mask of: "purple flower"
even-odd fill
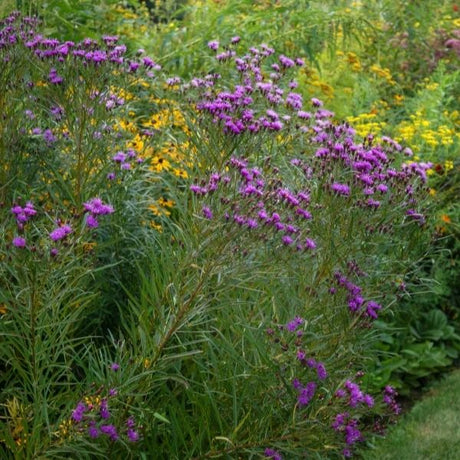
[[[84,208],[88,211],[94,215],[104,215],[113,213],[114,211],[113,207],[110,205],[104,204],[100,198],[93,198],[88,202],[84,203]]]
[[[113,161],[122,163],[126,158],[126,154],[122,151],[120,151],[116,153],[112,158]]]
[[[293,243],[293,239],[289,236],[288,235],[284,235],[282,238],[282,241],[284,245],[291,245]]]
[[[197,194],[202,195],[206,194],[208,191],[208,189],[195,184],[190,185],[190,189],[193,193]]]
[[[322,362],[318,362],[316,366],[318,379],[321,380],[322,380],[326,379],[328,375],[325,367],[323,363]]]
[[[300,58],[296,58],[295,61],[296,65],[300,67],[304,65],[305,65],[305,64],[304,60]]]
[[[302,97],[300,94],[291,92],[292,93],[289,93],[286,99],[286,104],[294,109],[301,109],[302,107]]]
[[[49,76],[48,76],[50,83],[55,84],[59,84],[63,82],[63,78],[57,74],[57,70],[54,68],[52,68],[49,73]]]
[[[348,196],[350,195],[350,188],[348,185],[344,184],[337,183],[333,183],[331,186],[331,189],[339,195]]]
[[[102,399],[100,406],[100,414],[101,418],[106,419],[110,418],[110,413],[108,409],[108,403],[106,398]]]
[[[26,240],[22,237],[15,237],[12,242],[15,247],[18,248],[25,248],[26,246]]]
[[[219,46],[219,42],[216,40],[208,42],[208,47],[212,50],[217,50]]]
[[[101,425],[100,427],[100,431],[105,434],[109,436],[114,441],[118,439],[119,438],[116,427],[113,425]]]
[[[30,110],[25,110],[25,114],[29,119],[33,119],[35,118],[35,114]]]
[[[169,86],[173,86],[179,84],[180,84],[181,80],[180,77],[175,76],[177,77],[168,78],[166,81],[167,85]]]
[[[46,129],[43,133],[43,139],[48,143],[46,144],[51,144],[55,142],[57,140],[53,133],[50,129]]]
[[[110,367],[112,371],[116,371],[115,372],[119,370],[120,369],[120,365],[119,364],[114,362],[115,363],[112,363]]]
[[[153,61],[150,57],[147,56],[142,58],[142,62],[146,68],[152,68],[155,70],[159,70],[161,67]]]
[[[95,426],[90,426],[88,429],[88,433],[90,437],[94,439],[98,437],[100,433],[99,432],[98,428]]]
[[[308,120],[309,119],[312,117],[311,113],[299,110],[297,113],[297,115],[299,118]]]
[[[302,350],[298,350],[296,356],[299,361],[303,361],[305,359],[306,355],[304,351]]]
[[[388,187],[384,184],[380,184],[376,187],[378,191],[382,193],[386,193],[388,191]]]
[[[266,448],[264,452],[264,456],[272,459],[273,460],[282,460],[282,456],[276,451],[275,450],[270,448]]]
[[[49,235],[50,238],[54,241],[63,240],[66,236],[72,232],[72,228],[68,225],[64,225],[59,227],[58,227],[52,231]]]
[[[361,296],[357,295],[358,296],[351,297],[349,298],[348,303],[349,309],[353,312],[357,312],[364,303],[364,299]]]
[[[283,55],[280,55],[279,60],[283,67],[287,68],[294,67],[295,65],[295,61]]]
[[[92,228],[97,228],[99,224],[99,223],[96,217],[95,217],[91,214],[86,217],[86,223],[87,227]]]
[[[128,428],[127,433],[128,438],[131,442],[135,442],[139,440],[139,436],[138,432],[132,429],[133,428]]]
[[[312,98],[311,101],[312,105],[315,107],[319,107],[323,106],[323,102],[320,100],[316,98]]]
[[[135,417],[131,416],[126,420],[126,426],[129,428],[134,428],[135,424],[134,418]]]
[[[291,332],[294,332],[304,321],[302,317],[296,316],[295,318],[288,323],[286,325],[286,329]]]
[[[314,382],[308,382],[306,386],[302,389],[300,391],[298,397],[298,403],[300,406],[304,406],[308,404],[310,402],[314,395],[316,390],[316,383]]]
[[[115,388],[111,388],[109,391],[109,396],[116,396],[118,392],[117,391]]]
[[[356,426],[357,426],[357,420],[353,419],[351,419],[345,428],[345,440],[348,445],[351,445],[359,441],[363,441],[363,437],[360,431]]]
[[[279,117],[278,113],[271,109],[268,109],[266,112],[267,116],[273,120],[278,120],[279,118]]]
[[[372,408],[374,405],[374,400],[371,395],[367,394],[365,395],[364,396],[363,401],[368,407]]]
[[[246,223],[246,226],[251,229],[259,227],[258,226],[258,222],[251,218],[249,218]]]
[[[268,215],[265,209],[263,209],[258,212],[258,217],[262,220],[266,220],[268,217]]]
[[[346,419],[350,416],[349,415],[346,411],[345,413],[340,413],[336,415],[335,420],[332,424],[332,428],[336,431],[340,431],[340,430],[345,424]]]
[[[74,411],[73,409],[72,415],[71,417],[74,421],[79,422],[83,419],[84,412],[85,412],[87,408],[85,404],[83,402],[79,402],[76,407]]]
[[[305,241],[305,248],[308,249],[312,250],[316,248],[316,244],[312,239],[308,238]]]
[[[372,318],[377,320],[378,316],[376,312],[377,311],[382,309],[382,306],[376,302],[374,301],[370,301],[367,303],[366,310],[366,314]]]
[[[203,206],[202,211],[203,216],[207,219],[211,220],[213,218],[213,214],[210,208],[206,206]]]

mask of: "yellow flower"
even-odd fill
[[[148,207],[149,209],[154,215],[158,216],[162,215],[162,212],[159,207],[154,204],[150,204]]]
[[[135,134],[137,135],[131,140],[127,142],[127,146],[128,148],[132,148],[138,152],[140,152],[143,150],[144,146],[144,142],[140,135],[139,134]]]
[[[187,177],[188,179],[188,174],[185,170],[177,168],[174,168],[173,171],[174,175],[180,178],[186,179]]]
[[[157,200],[160,205],[160,206],[165,207],[172,207],[176,204],[175,203],[174,201],[170,199],[166,199],[163,197],[162,197]]]
[[[58,437],[61,438],[67,437],[68,433],[69,435],[69,430],[72,426],[72,421],[71,419],[67,419],[60,423],[58,432],[54,434]]]
[[[83,251],[87,253],[91,253],[97,245],[97,243],[95,242],[84,242],[82,245]]]
[[[433,82],[429,84],[426,87],[426,89],[430,90],[434,90],[438,88],[439,86],[439,84],[435,82]]]
[[[162,226],[159,224],[152,221],[150,223],[150,227],[151,227],[161,233],[162,231]]]
[[[155,156],[152,160],[151,165],[149,169],[152,171],[156,172],[160,172],[164,170],[169,170],[171,165],[169,161],[163,157]]]
[[[445,171],[449,171],[453,169],[454,168],[454,164],[453,161],[449,160],[446,160],[444,165]]]
[[[442,216],[441,214],[441,220],[446,223],[451,223],[451,219],[447,214],[443,214]]]

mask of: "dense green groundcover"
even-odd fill
[[[0,234],[0,453],[2,458],[310,458],[327,459],[357,456],[399,418],[401,395],[408,394],[457,364],[460,347],[458,277],[459,226],[458,95],[460,24],[456,2],[334,1],[257,1],[143,2],[50,0],[5,2],[0,8]]]

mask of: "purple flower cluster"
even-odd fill
[[[312,140],[315,145],[314,159],[305,162],[304,167],[309,166],[316,171],[318,175],[329,181],[329,190],[335,195],[353,198],[351,205],[374,210],[380,208],[384,200],[393,207],[397,205],[406,210],[413,210],[406,213],[422,223],[423,215],[415,216],[418,197],[416,191],[420,189],[418,182],[423,186],[426,181],[426,171],[431,167],[431,163],[403,163],[401,167],[397,169],[396,164],[403,154],[409,155],[396,141],[384,136],[382,144],[373,145],[372,138],[368,137],[364,143],[358,141],[353,128],[346,124],[334,124],[329,120],[316,120],[310,128],[313,133]]]
[[[37,212],[32,202],[27,202],[24,207],[17,205],[13,206],[11,209],[12,214],[15,216],[18,229],[22,230],[25,224],[29,221],[31,217],[36,216]]]
[[[401,412],[401,406],[396,402],[396,398],[398,394],[394,388],[388,385],[384,388],[383,395],[383,401],[390,409],[394,414],[399,415]]]
[[[301,348],[302,342],[303,332],[299,327],[306,321],[297,315],[295,318],[283,325],[278,325],[277,330],[282,336],[281,338],[272,328],[267,329],[267,334],[271,337],[274,344],[278,344],[283,352],[282,355],[290,359],[294,358],[295,362],[302,366],[298,369],[300,377],[292,378],[292,386],[297,392],[297,406],[302,407],[309,405],[315,396],[318,385],[322,386],[324,381],[329,377],[324,363],[312,357],[308,357],[306,352]],[[287,354],[290,348],[290,344],[295,345],[295,355]],[[308,382],[304,385],[302,382],[304,379]],[[294,336],[294,341],[291,340]]]
[[[285,329],[290,332],[295,332],[304,322],[303,318],[296,316],[295,318],[286,324]]]
[[[105,205],[101,199],[96,197],[85,203],[84,204],[84,209],[89,213],[86,218],[86,225],[90,228],[98,228],[99,222],[97,216],[110,214],[114,212],[114,208],[110,205],[106,204]]]
[[[73,231],[70,225],[66,224],[59,226],[52,231],[49,235],[50,239],[54,241],[58,241],[63,239],[67,237]]]
[[[88,409],[88,408],[84,403],[80,401],[77,405],[77,407],[72,411],[72,415],[71,417],[73,421],[77,422],[77,423],[82,421],[85,413]]]
[[[240,76],[240,81],[231,89],[219,90],[217,83],[221,77],[216,73],[201,79],[193,79],[183,89],[198,88],[201,92],[196,107],[200,112],[210,115],[213,122],[221,127],[226,134],[256,133],[260,131],[286,131],[286,135],[298,138],[307,135],[309,143],[314,147],[313,157],[305,160],[294,159],[297,165],[314,172],[317,178],[326,183],[330,193],[351,199],[350,205],[374,211],[380,208],[383,203],[402,209],[411,220],[423,223],[423,214],[416,210],[418,201],[417,188],[413,186],[419,178],[422,185],[426,180],[426,172],[432,165],[428,163],[407,162],[399,168],[394,166],[402,156],[410,156],[412,152],[384,135],[381,144],[375,145],[370,135],[363,142],[356,138],[355,130],[347,124],[333,123],[333,113],[322,108],[323,102],[315,97],[310,100],[312,111],[304,110],[302,96],[290,90],[296,86],[295,80],[283,86],[283,78],[287,69],[302,64],[301,60],[280,56],[279,61],[271,65],[272,73],[268,76],[263,63],[275,51],[263,44],[260,48],[253,48],[244,56],[234,58],[234,64]],[[294,239],[289,235],[283,238],[283,243],[289,247]]]
[[[303,66],[305,62],[301,58],[293,59],[280,55],[278,61],[271,65],[271,72],[268,78],[263,65],[265,60],[276,52],[266,45],[261,45],[260,49],[253,46],[245,56],[237,56],[235,51],[230,48],[215,56],[218,61],[225,61],[232,60],[240,77],[240,84],[234,86],[232,90],[220,90],[215,86],[218,79],[214,74],[202,79],[193,79],[190,83],[183,85],[184,91],[194,87],[202,90],[196,105],[197,110],[212,116],[213,120],[221,125],[225,133],[238,135],[245,132],[254,133],[261,131],[279,131],[293,119],[303,116],[304,112],[297,114],[302,108],[303,104],[302,95],[291,91],[287,92],[282,87],[281,82],[287,69],[297,66]],[[210,41],[207,46],[216,52],[220,44],[216,41]],[[297,87],[296,81],[291,81],[288,85],[290,89]],[[239,42],[239,37],[233,37],[231,45]],[[267,110],[261,108],[264,104],[271,107]]]
[[[207,182],[190,186],[190,190],[199,197],[204,197],[212,194],[220,188],[229,195],[221,198],[221,203],[225,204],[228,210],[223,215],[225,221],[239,226],[249,231],[265,242],[274,239],[283,247],[289,247],[299,251],[310,251],[316,248],[316,242],[308,237],[308,223],[312,218],[312,214],[307,208],[310,202],[310,195],[307,190],[293,191],[283,185],[281,181],[269,181],[265,179],[261,170],[256,167],[251,168],[247,160],[236,158],[231,158],[227,165],[230,174],[212,173]],[[202,209],[203,215],[208,219],[214,219],[214,213],[211,207],[206,205]],[[234,192],[235,188],[237,191],[236,198]]]
[[[373,300],[366,301],[362,294],[362,288],[359,286],[353,283],[344,275],[340,272],[336,272],[334,276],[338,285],[347,291],[347,300],[350,311],[354,313],[359,313],[363,312],[367,317],[374,319],[378,318],[377,312],[382,309],[382,306]]]
[[[113,423],[109,423],[109,419],[113,418],[109,408],[108,398],[90,398],[86,398],[87,402],[80,401],[72,412],[71,417],[75,427],[80,432],[87,432],[89,437],[95,439],[102,435],[107,437],[114,442],[120,439],[120,434],[124,434],[129,441],[133,442],[137,442],[140,438],[138,429],[133,416],[128,417],[124,424],[124,427],[118,427]],[[117,391],[114,389],[109,390],[109,397],[117,396]],[[93,399],[97,402],[90,402]]]
[[[33,203],[29,201],[24,207],[16,204],[11,208],[11,212],[14,216],[16,220],[17,227],[19,231],[23,231],[26,224],[31,218],[37,214],[36,210]],[[15,236],[12,241],[13,246],[17,248],[22,249],[26,247],[26,239],[22,236]]]
[[[2,52],[4,61],[10,61],[14,47],[22,47],[31,51],[31,57],[50,62],[51,66],[48,76],[48,81],[55,86],[65,83],[65,77],[61,75],[59,70],[64,62],[72,60],[83,67],[92,67],[99,68],[105,65],[116,66],[118,70],[134,74],[139,68],[143,68],[147,76],[153,76],[152,71],[162,69],[159,65],[148,56],[143,56],[138,59],[129,59],[125,56],[127,49],[124,44],[119,44],[117,36],[104,36],[101,43],[88,37],[77,43],[70,41],[63,41],[53,38],[46,38],[37,32],[38,18],[24,17],[18,12],[14,12],[5,19],[0,22],[0,52]]]
[[[307,358],[305,351],[301,349],[297,349],[296,359],[305,367],[313,369],[316,369],[317,375],[318,380],[324,380],[327,378],[328,374],[326,370],[325,366],[323,362],[318,362],[313,358]]]
[[[294,388],[296,389],[298,393],[297,402],[300,407],[308,405],[313,398],[316,392],[317,384],[313,381],[308,382],[304,387],[298,379],[294,379],[292,383]]]
[[[332,423],[332,427],[335,431],[344,435],[344,440],[348,447],[342,452],[345,457],[351,457],[351,451],[349,447],[353,446],[356,442],[362,442],[364,438],[361,432],[358,428],[358,420],[350,416],[351,415],[347,412],[336,414],[335,421]]]
[[[143,163],[143,158],[139,157],[134,149],[128,148],[126,152],[122,151],[118,151],[113,157],[112,155],[112,161],[123,171],[132,170],[136,164]],[[111,180],[115,179],[116,173],[112,172],[107,175],[107,179]]]
[[[348,406],[355,408],[360,404],[364,404],[371,409],[374,405],[374,400],[372,396],[368,394],[363,393],[360,388],[358,384],[348,380],[344,383],[344,388],[341,388],[336,391],[335,396],[338,398],[346,398]]]

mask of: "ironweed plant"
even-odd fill
[[[145,151],[140,148],[132,131],[119,124],[130,106],[128,91],[153,80],[157,64],[145,54],[126,57],[126,47],[114,36],[104,36],[101,41],[86,39],[77,43],[42,36],[38,19],[13,13],[0,23],[0,57],[2,64],[0,75],[0,104],[2,115],[0,122],[0,230],[3,238],[0,246],[1,364],[1,417],[3,422],[0,435],[2,454],[30,458],[52,450],[63,441],[55,433],[59,425],[83,396],[83,387],[100,379],[85,367],[88,357],[97,352],[92,341],[108,342],[107,329],[109,324],[116,328],[116,305],[123,293],[120,283],[133,279],[132,259],[141,257],[143,242],[150,230],[148,205],[156,197],[147,195],[146,190],[152,179],[144,162]],[[111,363],[110,352],[94,361],[101,366]],[[152,137],[151,133],[143,131],[142,146],[148,147]],[[104,433],[101,419],[92,427]],[[73,426],[69,433],[81,432],[80,427]],[[128,437],[133,425],[124,430]]]
[[[302,60],[278,55],[268,46],[255,47],[242,57],[232,47],[240,41],[237,36],[223,51],[215,40],[208,44],[219,63],[212,74],[183,83],[178,94],[192,106],[186,112],[196,161],[189,193],[176,188],[176,214],[166,225],[167,231],[161,238],[161,258],[140,269],[144,280],[141,298],[131,295],[132,318],[138,318],[143,338],[140,342],[136,330],[125,328],[125,332],[147,352],[150,367],[167,362],[169,353],[186,357],[162,393],[162,410],[171,424],[144,438],[148,450],[179,458],[261,454],[273,458],[308,455],[351,456],[356,443],[363,441],[366,429],[382,430],[384,412],[399,413],[394,389],[386,387],[380,397],[368,393],[363,379],[370,353],[370,345],[377,337],[372,325],[382,312],[395,308],[396,294],[404,289],[404,277],[423,249],[426,235],[426,171],[431,164],[411,162],[411,151],[388,137],[378,144],[370,135],[362,142],[350,125],[337,121],[316,97],[305,105],[290,72],[302,65]],[[176,78],[167,81],[171,86],[182,83]]]
[[[296,77],[304,60],[277,54],[268,44],[253,48],[239,57],[240,38],[235,36],[227,47],[211,40],[207,46],[215,55],[212,73],[183,82],[179,77],[166,78],[167,119],[179,132],[158,129],[165,119],[145,116],[148,106],[163,107],[163,87],[153,79],[160,66],[142,52],[131,58],[115,36],[104,36],[101,41],[63,42],[40,35],[37,20],[13,14],[4,20],[0,31],[1,89],[0,191],[3,241],[0,247],[1,408],[0,449],[5,458],[46,456],[196,458],[239,456],[277,458],[351,456],[370,429],[378,430],[399,411],[394,388],[385,387],[380,394],[371,393],[364,379],[378,330],[373,327],[379,316],[396,308],[396,297],[427,240],[426,172],[431,164],[411,161],[411,151],[390,138],[361,140],[349,124],[336,120],[317,97],[306,102],[297,89]],[[168,212],[158,212],[152,228],[152,206],[161,200]],[[164,153],[168,136],[174,147]]]

